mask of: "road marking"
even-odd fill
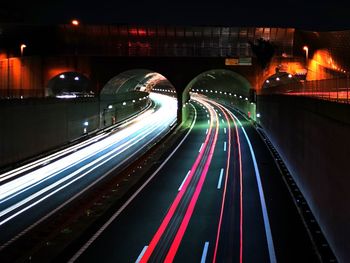
[[[226,151],[226,140],[224,143],[224,151]]]
[[[216,125],[214,139],[211,144],[208,156],[203,168],[198,182],[192,197],[186,211],[181,223],[180,227],[179,227],[171,245],[168,253],[165,258],[164,262],[173,262],[178,249],[182,240],[191,218],[199,196],[200,194],[206,177],[211,163],[216,146],[218,136],[219,128],[218,122]],[[144,262],[146,262],[147,258]],[[179,192],[182,193],[183,191]],[[214,117],[217,118],[217,116]],[[185,185],[186,188],[186,185],[188,182]],[[147,253],[148,249],[146,252]]]
[[[206,131],[206,135],[208,132],[208,128]]]
[[[225,121],[222,119],[221,119],[224,124],[225,124]]]
[[[247,141],[253,161],[255,172],[259,193],[264,222],[265,230],[268,246],[270,261],[272,263],[273,263],[277,262],[271,231],[265,200],[259,170],[255,156],[255,154],[249,138],[242,124],[238,118],[232,113],[231,113],[233,116],[237,121],[241,127]]]
[[[208,113],[207,115],[208,119],[210,117]]]
[[[219,179],[217,186],[217,189],[220,189],[221,187],[222,179],[224,170],[225,169],[221,168]]]
[[[221,114],[219,113],[220,118],[221,116]]]
[[[205,263],[207,255],[209,244],[209,242],[205,242],[203,250],[201,259],[201,263]]]
[[[194,119],[190,128],[187,132],[185,136],[180,142],[177,146],[164,161],[158,168],[130,198],[120,207],[118,211],[112,215],[112,216],[94,235],[78,250],[68,262],[69,263],[75,262],[88,248],[102,233],[124,210],[139,194],[159,172],[171,158],[180,147],[187,138],[190,133],[192,130],[196,122],[197,116],[197,111],[194,106],[190,103],[190,104],[193,108],[195,112],[195,114]]]
[[[204,143],[202,143],[200,148],[199,151],[200,153],[202,149]]]
[[[144,247],[140,254],[135,262],[135,263],[139,263],[141,260],[141,259],[145,252],[148,247],[149,246],[144,246]]]
[[[226,128],[224,128],[224,132],[226,135]]]
[[[208,124],[210,124],[210,120],[208,120]]]
[[[167,255],[164,262],[173,262],[176,253],[183,236],[193,212],[194,206],[197,200],[205,179],[206,174],[209,167],[207,167],[207,162],[211,161],[211,158],[213,154],[218,134],[218,125],[216,125],[215,135],[214,140],[211,147],[209,151],[209,155],[206,164],[205,164],[194,192],[186,212],[182,220],[182,222],[179,228]],[[150,258],[159,241],[163,235],[170,221],[173,217],[185,193],[187,188],[189,187],[189,183],[194,175],[194,171],[196,171],[204,155],[204,151],[202,151],[197,157],[191,169],[188,179],[183,186],[183,190],[178,193],[175,198],[157,231],[154,235],[146,251],[141,260],[141,263],[146,263]],[[212,132],[211,129],[206,137],[204,144],[205,146],[209,144],[210,136]]]
[[[179,188],[178,187],[178,191],[182,191],[181,190],[187,178],[191,171],[192,170],[189,170],[181,184]]]
[[[222,224],[223,216],[224,209],[226,196],[228,181],[230,165],[231,155],[231,134],[230,123],[225,111],[222,111],[225,116],[227,120],[228,134],[228,143],[229,145],[227,153],[227,161],[225,175],[223,191],[221,206],[221,208],[219,220],[217,232],[215,246],[214,248],[213,263],[216,263],[217,254],[219,241],[220,237],[221,228]]]

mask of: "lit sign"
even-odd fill
[[[238,65],[239,61],[237,58],[226,58],[225,61],[225,65],[227,66]]]

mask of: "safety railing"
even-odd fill
[[[306,81],[298,83],[292,83],[284,85],[266,88],[259,91],[258,94],[263,95],[275,94],[279,94],[295,96],[300,96],[311,97],[319,99],[334,101],[339,103],[343,103],[350,104],[350,81],[349,77],[345,78],[340,78],[321,80]]]

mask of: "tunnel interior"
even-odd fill
[[[224,69],[214,69],[212,70],[206,71],[193,78],[186,87],[183,94],[182,99],[183,106],[182,113],[186,117],[188,113],[187,104],[191,94],[201,94],[213,99],[228,103],[239,109],[250,117],[255,118],[255,106],[254,93],[251,84],[246,78],[239,74],[230,70]]]
[[[47,88],[47,95],[51,97],[64,98],[88,97],[94,97],[93,87],[92,83],[90,79],[84,75],[78,72],[62,72],[49,80]]]
[[[132,70],[125,71],[111,78],[104,86],[101,90],[99,98],[100,98],[100,112],[103,125],[106,126],[113,124],[126,116],[130,116],[146,108],[150,103],[150,99],[149,95],[152,91],[164,93],[176,98],[176,91],[173,85],[162,75],[153,71],[145,69],[134,69]]]
[[[285,86],[289,84],[293,84],[294,87],[300,87],[301,85],[301,77],[297,75],[294,75],[288,72],[276,71],[276,73],[270,76],[263,82],[262,89],[266,90],[269,89],[275,89],[279,87],[280,86]]]
[[[123,94],[130,94],[130,96],[139,92],[143,92],[150,93],[154,89],[158,88],[159,89],[169,90],[169,93],[177,94],[176,93],[175,87],[162,75],[156,72],[150,70],[144,69],[136,69],[123,72],[110,79],[105,85],[102,89],[100,93],[101,98],[115,98]]]

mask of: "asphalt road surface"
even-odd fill
[[[71,257],[70,262],[236,262],[317,262],[317,258],[301,220],[275,163],[264,143],[255,130],[247,120],[232,108],[228,108],[202,96],[193,97],[191,104],[195,113],[195,121],[188,133],[169,158],[160,167],[120,209]]]

